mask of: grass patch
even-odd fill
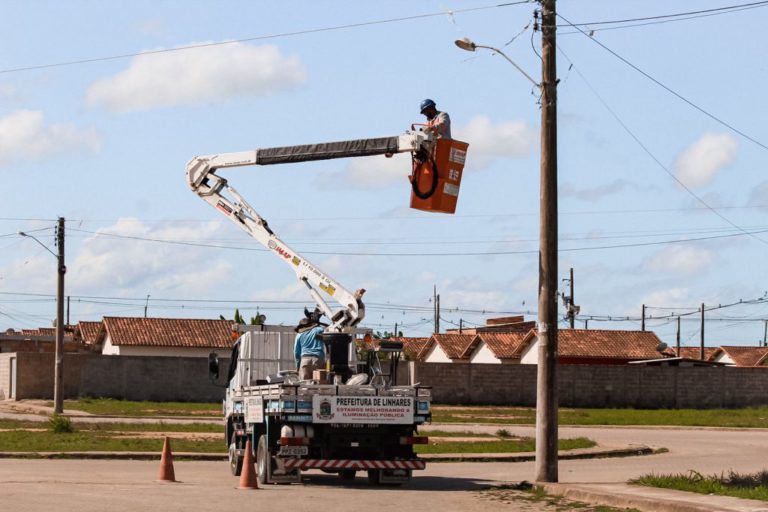
[[[532,438],[519,438],[514,440],[496,441],[461,442],[442,442],[438,444],[418,445],[414,446],[416,453],[421,454],[458,453],[512,453],[531,452],[535,451],[535,440]],[[571,439],[561,439],[558,444],[559,450],[569,450],[583,448],[589,448],[596,445],[595,441],[585,438],[575,438]]]
[[[148,423],[121,423],[115,422],[101,423],[79,422],[76,417],[72,422],[78,431],[117,432],[186,432],[223,433],[223,426],[219,424],[197,423],[176,423],[170,422]],[[43,429],[47,425],[43,422],[24,421],[5,419],[0,419],[0,430],[13,429],[19,430],[30,429]]]
[[[768,470],[753,474],[741,474],[731,471],[727,474],[705,476],[695,471],[684,474],[659,475],[653,474],[645,475],[630,481],[631,484],[693,492],[703,494],[710,494],[757,500],[768,501]]]
[[[54,433],[60,434],[73,433],[75,429],[71,421],[68,417],[57,415],[59,414],[54,414],[49,420],[49,430]]]
[[[491,434],[484,433],[480,433],[469,431],[454,431],[432,430],[423,430],[419,429],[418,435],[422,436],[435,437],[458,437],[462,438],[471,437],[495,438],[498,437]]]
[[[746,427],[759,428],[768,428],[768,406],[759,408],[695,410],[691,409],[657,409],[653,410],[635,409],[582,409],[560,408],[559,413],[559,425],[621,425],[676,426],[704,426],[742,428]],[[535,425],[535,409],[515,407],[463,407],[433,406],[433,423],[472,423]]]
[[[0,451],[35,452],[112,451],[134,451],[161,452],[163,444],[163,439],[152,439],[111,437],[108,433],[89,431],[77,431],[72,433],[32,432],[20,430],[0,432]],[[223,440],[197,440],[171,439],[173,451],[188,452],[215,453],[226,452]]]
[[[522,502],[539,504],[548,510],[561,511],[577,510],[581,512],[640,512],[636,509],[621,508],[599,505],[592,505],[558,496],[548,495],[542,486],[533,486],[527,482],[522,482],[518,484],[504,485],[491,487],[481,492],[479,496],[493,502],[499,502],[506,505]]]
[[[77,410],[99,415],[132,416],[187,416],[218,417],[222,416],[222,407],[220,403],[172,402],[133,401],[104,398],[82,398],[78,400],[67,400],[64,404],[65,410]]]

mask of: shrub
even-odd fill
[[[71,433],[75,431],[75,429],[71,421],[68,417],[57,415],[59,414],[54,414],[49,421],[49,426],[50,430],[54,433]]]

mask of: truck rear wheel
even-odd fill
[[[233,476],[240,476],[242,471],[243,459],[243,455],[238,455],[236,443],[233,441],[230,445],[228,455],[229,463],[231,472]]]
[[[265,435],[260,435],[258,442],[256,458],[257,470],[257,477],[260,485],[265,485],[270,479],[270,474],[271,456],[268,450],[267,443],[267,439]]]
[[[351,481],[355,479],[356,474],[356,470],[352,469],[348,470],[343,470],[339,471],[339,475],[341,479],[347,481]]]

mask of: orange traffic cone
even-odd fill
[[[251,440],[249,438],[246,443],[244,460],[238,489],[245,490],[258,489],[258,483],[253,460]]]
[[[173,456],[171,451],[169,438],[166,435],[164,442],[159,473],[159,481],[166,482],[175,482],[175,474],[173,464]]]

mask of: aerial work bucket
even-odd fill
[[[413,162],[413,172],[410,178],[412,189],[410,207],[419,210],[454,214],[455,212],[465,162],[468,143],[451,139],[438,139],[431,155],[415,155]]]

